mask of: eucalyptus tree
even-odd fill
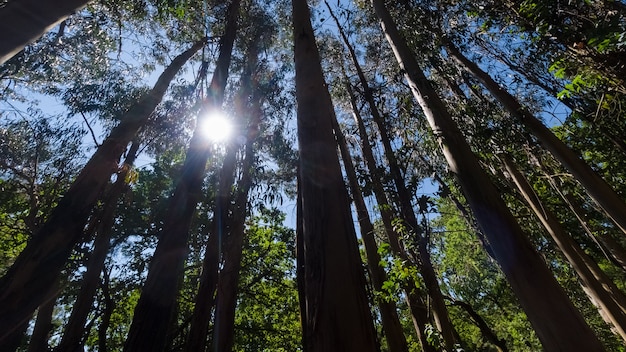
[[[42,302],[50,287],[54,284],[74,245],[81,241],[84,226],[90,213],[113,172],[117,169],[117,161],[129,142],[146,121],[156,106],[161,100],[169,84],[183,65],[201,48],[205,45],[205,39],[197,42],[189,49],[175,58],[159,78],[153,89],[146,94],[121,118],[121,122],[113,130],[87,163],[46,221],[21,253],[12,266],[0,280],[0,303],[1,309],[0,330],[4,332],[0,337],[0,344],[5,342],[5,338],[17,327],[26,324],[33,312]]]
[[[220,51],[208,92],[207,100],[197,118],[195,130],[190,143],[176,188],[169,202],[168,213],[160,239],[150,264],[150,269],[134,314],[133,320],[124,349],[126,351],[138,351],[145,350],[160,351],[166,348],[168,331],[176,306],[176,298],[179,288],[189,235],[189,227],[198,203],[207,161],[211,152],[210,143],[202,134],[202,125],[212,111],[220,110],[224,99],[225,90],[234,42],[237,34],[238,20],[240,9],[240,0],[233,0],[229,6],[228,16],[224,32],[220,42]]]
[[[565,294],[528,240],[500,197],[497,190],[487,176],[445,106],[429,82],[403,37],[399,33],[393,20],[383,1],[373,0],[372,4],[381,24],[383,30],[415,98],[419,102],[434,133],[438,140],[450,167],[461,186],[477,220],[488,239],[501,268],[518,297],[546,350],[554,351],[566,348],[599,351],[604,350],[603,346]]]
[[[362,270],[355,230],[352,222],[347,195],[338,160],[332,131],[333,107],[320,65],[320,58],[311,24],[309,8],[305,0],[292,1],[292,16],[295,47],[295,72],[300,162],[299,166],[301,209],[301,224],[303,271],[303,288],[304,312],[302,312],[304,349],[308,351],[324,351],[338,349],[349,351],[377,351],[378,346],[365,289],[365,278]]]

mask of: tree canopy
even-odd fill
[[[0,351],[500,351],[626,351],[626,163],[626,3],[618,0],[478,0],[327,1],[241,0],[56,1],[8,0],[0,2]]]

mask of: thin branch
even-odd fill
[[[80,112],[81,115],[89,130],[93,140],[96,146],[99,147],[100,145],[94,132],[91,126],[83,112]]]

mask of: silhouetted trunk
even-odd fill
[[[405,250],[400,241],[398,233],[394,230],[393,221],[395,216],[382,185],[379,180],[376,163],[371,146],[367,131],[357,106],[356,99],[349,83],[345,85],[350,98],[350,100],[353,116],[357,124],[362,147],[362,151],[369,174],[373,190],[378,206],[390,246],[394,254],[406,262],[410,262]],[[414,284],[410,285],[404,283],[402,287],[405,293],[405,299],[410,311],[415,330],[421,345],[424,352],[432,352],[436,350],[428,341],[426,333],[426,329],[430,322],[430,314],[429,310],[421,296],[421,292]]]
[[[462,301],[456,300],[450,298],[452,304],[461,308],[469,315],[479,329],[482,335],[485,339],[491,343],[496,346],[499,352],[508,352],[508,348],[504,339],[499,339],[493,330],[489,326],[479,313],[475,311],[471,305],[467,303]]]
[[[340,168],[332,130],[333,106],[325,84],[310,18],[309,8],[305,0],[294,0],[292,16],[295,46],[295,72],[301,185],[305,284],[304,290],[306,303],[304,348],[306,352],[328,351],[378,351],[378,344],[365,289],[365,280],[347,195]]]
[[[370,275],[371,283],[375,291],[382,291],[383,284],[387,279],[387,275],[382,267],[380,266],[381,258],[378,252],[378,246],[374,237],[374,227],[370,219],[369,212],[361,191],[356,172],[343,134],[339,126],[337,121],[333,121],[333,125],[337,142],[342,156],[344,167],[349,183],[353,201],[355,206],[359,224],[361,236],[365,247],[368,267]],[[388,348],[390,352],[403,351],[408,351],[408,346],[397,313],[395,302],[379,299],[376,303],[378,304],[383,330],[387,339]]]
[[[606,274],[602,271],[594,260],[588,256],[572,238],[564,231],[555,215],[548,209],[544,205],[534,191],[531,185],[516,167],[509,156],[502,154],[500,158],[513,181],[529,206],[538,218],[580,278],[583,289],[589,297],[592,303],[598,307],[607,323],[613,326],[615,331],[626,341],[626,298]]]
[[[145,95],[126,113],[122,116],[120,124],[114,128],[106,139],[90,159],[41,228],[29,242],[8,271],[0,280],[0,351],[6,337],[16,328],[28,321],[37,307],[44,301],[46,294],[57,279],[69,256],[73,247],[82,240],[84,227],[91,212],[102,191],[109,181],[112,174],[118,170],[118,162],[121,155],[138,130],[142,127],[161,100],[169,84],[183,65],[204,45],[205,39],[198,42],[191,48],[174,59],[161,75],[152,90]]]
[[[58,282],[54,286],[46,302],[39,307],[34,329],[30,339],[27,351],[30,352],[48,352],[49,341],[50,333],[53,327],[52,320],[57,297],[59,293],[59,288],[60,284]]]
[[[418,268],[423,279],[428,293],[431,299],[432,309],[436,325],[444,340],[447,350],[454,350],[456,342],[455,331],[450,319],[439,285],[436,274],[432,265],[425,235],[420,227],[412,205],[411,196],[407,189],[401,169],[392,147],[387,128],[386,122],[379,112],[373,95],[366,78],[361,68],[356,55],[337,19],[335,18],[340,33],[349,52],[364,92],[364,96],[368,104],[374,121],[378,127],[389,169],[395,184],[400,205],[401,216],[408,228],[416,237],[420,264]]]
[[[520,104],[516,99],[475,64],[461,54],[459,50],[447,41],[446,48],[451,57],[455,59],[464,68],[478,79],[505,108],[510,114],[516,117],[537,137],[539,142],[559,160],[564,167],[570,171],[586,190],[591,197],[606,213],[622,231],[626,234],[626,204],[622,198],[572,150],[552,133],[542,122]]]
[[[9,1],[0,6],[0,65],[5,62],[20,51],[27,45],[35,41],[53,27],[61,22],[66,18],[86,5],[88,0],[68,0],[56,1],[46,0],[42,1],[32,0],[16,0],[14,1]]]
[[[211,110],[220,110],[224,99],[224,92],[227,80],[233,46],[236,35],[240,1],[233,0],[229,7],[225,31],[220,42],[220,51],[209,89],[209,97],[197,119],[194,133],[192,137],[175,191],[169,201],[168,209],[160,239],[150,264],[149,272],[136,308],[130,330],[124,348],[126,352],[152,351],[157,352],[166,349],[168,331],[176,309],[176,299],[186,257],[190,226],[201,195],[206,166],[211,150],[211,144],[201,132],[203,121]]]
[[[254,146],[259,133],[259,127],[263,113],[261,107],[259,92],[253,92],[254,84],[251,78],[253,72],[258,62],[257,43],[258,37],[252,39],[247,55],[246,67],[241,79],[241,88],[234,105],[241,107],[237,110],[237,116],[249,116],[244,158],[241,167],[241,178],[238,183],[237,190],[234,195],[234,202],[229,221],[231,225],[228,229],[228,236],[224,239],[223,266],[219,272],[217,291],[217,299],[215,311],[215,320],[211,351],[231,351],[234,343],[235,322],[238,288],[243,250],[245,227],[245,222],[248,212],[247,205],[249,191],[253,184],[252,171],[254,166],[255,156]],[[245,102],[252,100],[251,106]]]
[[[546,351],[580,350],[593,351],[604,351],[601,343],[572,304],[515,220],[487,174],[482,168],[451,116],[425,76],[404,39],[402,38],[382,0],[372,0],[375,11],[381,22],[381,26],[399,64],[404,73],[413,94],[420,105],[443,151],[451,171],[456,177],[478,222],[487,238],[504,274],[518,298]]]
[[[104,307],[103,312],[101,318],[100,324],[98,327],[98,352],[107,352],[108,349],[107,344],[108,333],[107,335],[108,328],[110,324],[111,318],[114,308],[114,303],[110,293],[110,271],[103,274],[102,294]]]
[[[219,282],[217,290],[217,302],[215,316],[215,327],[213,331],[212,351],[231,351],[234,342],[235,316],[236,305],[244,240],[245,224],[247,209],[248,193],[252,185],[251,170],[253,166],[254,153],[252,145],[254,141],[250,140],[246,146],[246,155],[243,164],[243,173],[239,185],[234,207],[229,235],[225,242],[223,266],[219,273]]]
[[[72,352],[82,350],[84,330],[88,315],[92,308],[97,288],[101,282],[100,277],[105,265],[105,261],[109,251],[111,237],[114,223],[117,204],[127,187],[126,178],[135,160],[140,144],[135,140],[131,146],[124,162],[117,175],[116,181],[106,196],[102,210],[97,218],[96,235],[92,251],[87,264],[87,270],[82,278],[80,290],[70,316],[64,328],[64,333],[60,343],[56,350]]]
[[[186,348],[188,352],[206,350],[211,314],[214,306],[222,248],[222,244],[231,226],[231,219],[228,213],[231,199],[231,192],[234,181],[234,173],[236,165],[236,158],[237,148],[234,141],[227,148],[226,155],[219,176],[218,187],[212,221],[212,229],[205,253],[199,287],[194,308],[189,336]],[[213,330],[217,329],[220,322],[214,320]]]

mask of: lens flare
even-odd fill
[[[211,112],[203,121],[201,127],[203,135],[211,141],[217,143],[224,142],[228,140],[231,136],[233,132],[233,126],[230,120],[222,112],[216,111],[218,112]]]

